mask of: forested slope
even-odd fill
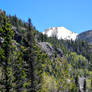
[[[15,16],[6,16],[6,12],[0,11],[0,91],[3,92],[78,92],[88,90],[88,92],[92,92],[92,62],[91,53],[88,54],[88,48],[87,42],[81,41],[74,41],[76,42],[71,41],[59,40],[58,41],[56,37],[48,37],[37,31],[35,27],[31,24],[31,19],[28,19],[28,22],[24,22],[20,19],[19,19]],[[82,82],[80,82],[81,80],[82,78]]]

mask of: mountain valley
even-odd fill
[[[92,31],[89,31],[78,34],[67,29],[68,28],[62,27],[55,27],[49,28],[43,32],[39,32],[33,25],[30,18],[29,17],[28,22],[25,22],[20,19],[16,16],[7,15],[5,11],[0,11],[0,92],[92,92],[92,43]]]

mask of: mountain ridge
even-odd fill
[[[83,32],[78,35],[78,39],[80,40],[84,40],[88,42],[90,46],[91,44],[92,46],[92,30],[88,30],[88,31]]]
[[[64,27],[52,27],[47,29],[42,33],[45,34],[49,37],[55,36],[59,39],[70,40],[76,40],[78,34],[74,32],[73,32],[68,29]]]

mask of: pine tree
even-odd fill
[[[75,78],[75,82],[77,89],[78,91],[79,89],[79,92],[80,92],[79,83],[78,80],[79,82],[78,76],[77,74]]]
[[[29,70],[28,68],[29,73],[29,77],[30,77],[31,84],[30,89],[31,87],[31,92],[35,92],[36,88],[35,90],[35,82],[34,69],[34,61],[35,63],[34,58],[33,51],[34,41],[34,37],[32,31],[32,25],[30,17],[28,21],[29,26],[27,36],[28,48],[28,52],[27,50],[28,54],[28,59],[27,63],[29,64]]]
[[[86,79],[84,79],[84,83],[83,88],[84,92],[86,92]]]

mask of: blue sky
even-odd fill
[[[8,14],[15,15],[15,14],[20,18],[26,21],[30,17],[32,20],[33,25],[35,26],[37,30],[42,31],[43,31],[49,27],[58,26],[63,26],[71,30],[71,31],[79,33],[87,30],[92,29],[92,0],[0,0],[0,8],[6,11],[7,13]]]

